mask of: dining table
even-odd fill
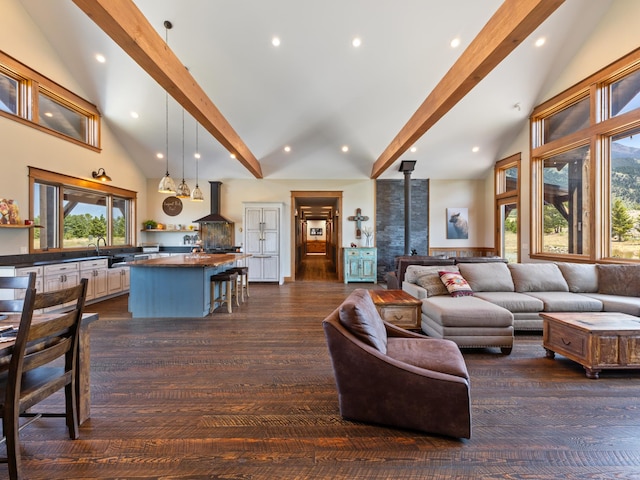
[[[77,358],[78,364],[76,370],[76,396],[78,416],[78,421],[81,424],[90,418],[91,402],[90,371],[90,328],[92,323],[98,320],[98,313],[83,313],[80,326],[78,346],[79,349]],[[0,372],[4,371],[8,368],[11,358],[15,341],[15,337],[4,336],[3,338],[0,333]],[[5,314],[0,319],[0,331],[11,325],[18,329],[20,322],[20,314]],[[32,323],[36,323],[51,320],[61,313],[50,312],[48,313],[33,313]]]

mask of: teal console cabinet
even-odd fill
[[[377,248],[364,247],[362,248],[344,248],[344,283],[355,282],[366,282],[377,283]]]

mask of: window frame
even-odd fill
[[[530,240],[531,248],[530,258],[549,261],[565,261],[611,263],[620,263],[622,259],[610,257],[610,215],[611,211],[610,178],[610,156],[608,140],[611,136],[640,127],[640,107],[611,118],[609,93],[611,84],[632,73],[640,71],[640,47],[549,100],[534,108],[530,118],[530,177],[531,199],[530,208],[531,236]],[[591,216],[589,231],[585,233],[591,246],[589,254],[560,254],[543,251],[543,222],[544,188],[542,175],[544,162],[548,158],[585,145],[590,147],[591,165],[588,181],[589,196],[588,203]],[[575,102],[583,99],[587,93],[590,100],[590,126],[542,145],[542,123],[545,118]],[[637,263],[637,260],[625,260],[624,263]]]
[[[522,181],[521,158],[521,152],[502,159],[495,163],[494,168],[495,196],[495,219],[494,224],[496,228],[494,244],[499,255],[504,252],[503,238],[503,234],[502,230],[503,226],[501,211],[502,206],[515,203],[518,214],[517,219],[517,243],[518,247],[517,256],[517,262],[521,261],[521,216],[522,218],[520,195]],[[506,186],[506,172],[514,167],[517,171],[516,189],[508,190]]]
[[[57,199],[56,203],[57,215],[57,247],[40,249],[34,248],[34,229],[29,229],[29,253],[56,252],[83,251],[88,247],[64,248],[64,217],[62,213],[63,207],[64,189],[69,188],[107,196],[107,211],[105,217],[107,221],[107,230],[106,239],[107,247],[133,247],[137,241],[135,225],[137,224],[136,215],[137,192],[105,184],[101,182],[79,178],[57,173],[29,166],[29,217],[34,219],[34,204],[35,198],[34,189],[36,183],[49,185],[57,187]],[[130,234],[129,243],[123,244],[113,244],[112,236],[113,232],[111,225],[113,212],[113,197],[117,197],[128,201],[128,218],[126,222],[126,231]]]
[[[34,70],[0,50],[0,72],[19,81],[18,95],[18,114],[0,111],[0,116],[10,119],[96,152],[101,152],[101,116],[96,106],[57,83]],[[44,95],[63,106],[72,110],[85,118],[87,123],[86,141],[82,141],[39,123],[39,107],[38,103],[40,93]]]

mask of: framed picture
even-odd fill
[[[468,223],[468,208],[447,208],[447,239],[468,239],[469,226]]]
[[[323,229],[321,228],[310,228],[310,235],[315,236],[322,236],[323,232]]]

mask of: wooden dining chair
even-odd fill
[[[0,375],[0,401],[4,402],[0,407],[3,420],[3,432],[5,436],[10,480],[18,480],[22,479],[20,456],[19,431],[34,420],[41,417],[65,417],[71,440],[78,438],[77,387],[76,383],[79,329],[85,302],[88,279],[82,279],[79,285],[66,289],[48,293],[38,293],[31,298],[31,291],[27,292],[25,299],[25,309],[39,309],[65,305],[65,313],[48,313],[34,319],[32,314],[23,312],[8,370]],[[65,395],[65,413],[38,413],[31,410],[34,406],[64,387]],[[29,421],[20,425],[19,417],[32,417]]]

